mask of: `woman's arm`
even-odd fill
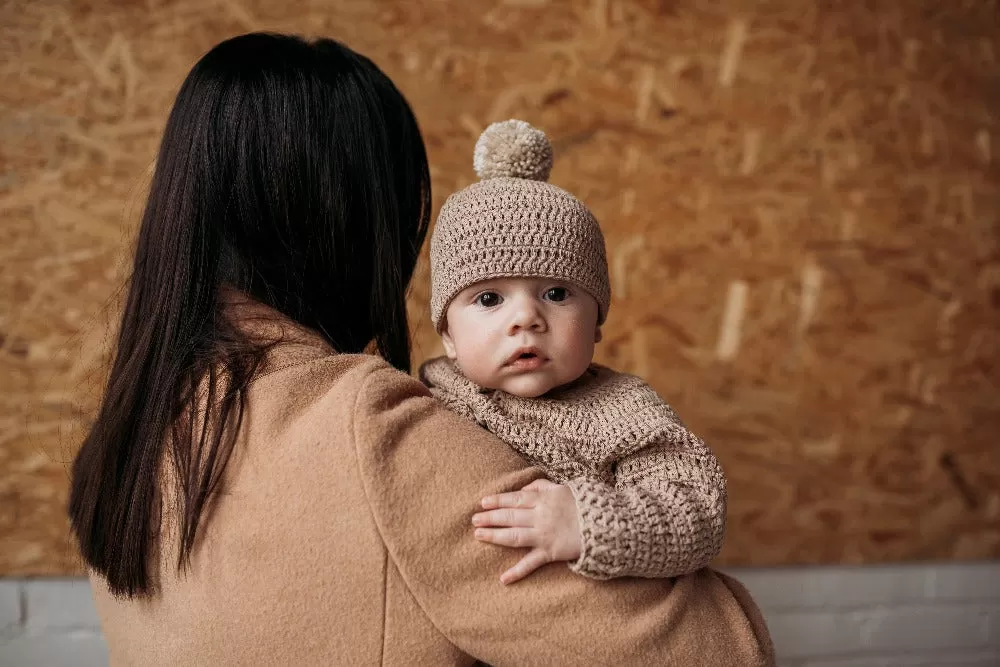
[[[353,426],[356,453],[367,498],[388,553],[415,598],[436,627],[462,651],[491,664],[650,664],[773,665],[773,653],[764,620],[744,589],[735,581],[707,569],[682,579],[623,579],[599,583],[573,574],[563,566],[540,568],[528,586],[503,586],[495,574],[511,566],[521,554],[475,541],[470,521],[482,497],[521,488],[541,476],[498,439],[446,409],[417,381],[380,363],[373,368],[356,398]]]
[[[726,482],[721,466],[705,444],[679,423],[669,439],[648,446],[622,460],[616,467],[614,485],[587,478],[572,479],[567,483],[576,499],[583,542],[581,556],[570,567],[580,574],[599,579],[625,576],[672,577],[690,573],[707,566],[722,548],[726,515]]]

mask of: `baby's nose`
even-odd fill
[[[540,308],[535,304],[533,300],[525,299],[515,305],[515,309],[511,321],[511,327],[512,331],[525,330],[539,331],[544,329],[545,325],[545,320]]]

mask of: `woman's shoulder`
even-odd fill
[[[246,394],[246,460],[252,463],[250,467],[290,487],[296,487],[318,475],[337,488],[348,488],[371,476],[359,463],[360,453],[378,445],[382,439],[406,430],[416,413],[444,410],[421,383],[372,354],[330,354],[275,369],[257,378]],[[327,501],[336,504],[336,498],[332,496]],[[318,506],[326,506],[317,497]]]
[[[258,397],[271,398],[283,403],[290,399],[317,401],[328,395],[341,399],[346,395],[356,393],[374,377],[376,384],[408,384],[411,388],[423,386],[412,377],[395,369],[380,357],[370,354],[338,353],[318,332],[298,323],[269,307],[233,290],[226,290],[225,315],[251,343],[261,345],[266,351],[252,381],[251,388]],[[265,386],[268,390],[261,393],[260,388]]]
[[[284,414],[295,414],[295,405],[303,409],[311,407],[326,410],[336,407],[338,412],[349,405],[362,410],[370,409],[387,394],[422,396],[429,396],[429,391],[416,379],[393,367],[380,357],[372,354],[331,353],[287,359],[283,354],[274,358],[267,369],[254,379],[251,394],[266,402],[275,401],[285,404]]]

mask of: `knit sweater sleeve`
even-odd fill
[[[708,565],[722,548],[726,513],[726,481],[719,462],[702,440],[685,428],[678,420],[668,437],[645,447],[619,461],[616,466],[614,484],[589,477],[578,477],[567,482],[576,499],[583,537],[582,556],[570,566],[577,573],[596,579],[630,576],[649,577],[673,577],[693,572]]]

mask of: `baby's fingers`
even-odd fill
[[[518,509],[498,509],[489,511],[477,513],[472,516],[472,524],[476,526],[524,527],[530,527],[535,525],[535,517],[532,510]]]
[[[551,561],[543,549],[535,548],[525,556],[514,566],[502,574],[500,580],[505,585],[514,583],[524,578],[540,567]]]
[[[540,478],[535,480],[523,488],[522,491],[543,491],[558,486],[558,485],[545,478]]]
[[[477,528],[474,533],[475,538],[481,541],[508,547],[527,547],[534,546],[537,542],[537,538],[533,530],[522,528],[499,528],[495,529],[487,528]]]
[[[524,508],[529,509],[534,507],[537,499],[537,491],[524,489],[520,491],[506,493],[484,497],[481,502],[483,509],[512,508]]]

